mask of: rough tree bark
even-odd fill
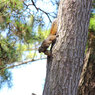
[[[88,31],[91,32],[89,34],[88,41],[89,39],[88,44],[88,49],[86,55],[86,57],[84,63],[83,71],[82,72],[80,81],[79,86],[78,95],[95,95],[95,33],[92,31]]]
[[[43,95],[76,95],[77,93],[78,85],[80,77],[82,66],[83,68],[83,63],[85,48],[87,39],[88,29],[89,24],[90,12],[92,0],[61,0],[60,2],[58,16],[58,26],[57,37],[56,42],[52,49],[52,57],[48,57],[47,62],[47,71],[46,80],[44,88]]]

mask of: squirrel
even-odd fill
[[[52,44],[54,40],[55,42],[56,36],[56,35],[58,24],[57,26],[58,21],[56,17],[56,20],[55,18],[52,24],[49,36],[44,40],[38,50],[40,54],[42,51],[45,55],[50,56],[51,54],[50,50],[47,50],[47,49],[50,45],[51,44]]]

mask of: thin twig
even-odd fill
[[[49,13],[46,12],[40,8],[38,8],[35,4],[33,0],[31,0],[32,4],[36,9],[38,11],[39,10],[46,14],[46,15],[49,19],[50,22],[52,22],[49,16]]]

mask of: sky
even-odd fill
[[[32,95],[32,93],[34,93],[38,95],[42,95],[42,93],[44,85],[46,73],[46,60],[39,60],[41,61],[37,61],[29,63],[25,65],[23,65],[17,68],[11,69],[12,75],[13,80],[12,81],[13,85],[12,88],[8,89],[10,88],[7,88],[7,86],[4,86],[4,88],[0,90],[0,95]]]

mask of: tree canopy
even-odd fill
[[[43,19],[44,15],[48,18],[51,23],[51,18],[52,18],[57,15],[53,13],[52,14],[52,15],[46,11],[42,9],[38,6],[37,5],[37,1],[29,0],[0,0],[0,84],[7,82],[10,87],[9,82],[11,79],[11,74],[8,70],[7,68],[10,68],[15,67],[15,62],[24,61],[22,60],[28,59],[33,59],[37,57],[37,49],[42,41],[45,39],[48,34],[50,29],[48,28],[49,29],[44,28],[45,26],[45,22]],[[22,55],[26,52],[28,52],[28,55]],[[54,1],[52,1],[52,3],[57,3]],[[0,85],[1,88],[3,86],[1,85]],[[23,58],[24,56],[24,59]]]

